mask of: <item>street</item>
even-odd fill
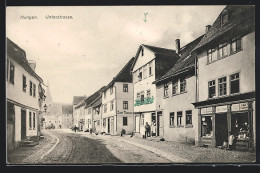
[[[128,143],[127,143],[109,138],[103,138],[98,137],[94,134],[84,133],[76,133],[69,130],[44,130],[43,133],[47,142],[35,151],[35,153],[24,159],[19,162],[21,163],[30,164],[102,164],[106,163],[110,164],[117,163],[170,163],[170,161],[152,152]],[[17,160],[16,163],[19,163]]]

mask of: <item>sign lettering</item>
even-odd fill
[[[216,113],[225,112],[227,112],[227,105],[223,106],[217,106],[216,109]]]

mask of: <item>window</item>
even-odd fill
[[[142,69],[141,67],[138,71],[138,76],[140,82],[142,79]]]
[[[110,111],[112,111],[114,107],[114,101],[113,99],[110,103]]]
[[[151,94],[150,90],[151,89],[147,90],[147,98],[151,98]]]
[[[26,76],[23,75],[23,91],[26,92],[26,86],[27,88],[26,81]]]
[[[128,84],[123,84],[123,92],[128,92]]]
[[[123,101],[123,109],[128,109],[128,101]]]
[[[231,94],[238,93],[240,92],[239,81],[239,73],[237,73],[230,76],[230,87],[231,91],[230,92]]]
[[[37,85],[33,84],[33,97],[36,97],[36,86]]]
[[[219,55],[218,54],[219,58],[221,58],[226,57],[228,54],[228,44],[226,43],[222,43],[224,44],[220,44],[218,49]]]
[[[164,97],[168,97],[168,84],[164,84]]]
[[[32,95],[32,82],[30,80],[30,93],[29,93],[31,97]]]
[[[7,61],[6,68],[7,66],[6,70],[7,68],[6,73],[6,79],[8,82],[9,69],[9,60],[7,58]]]
[[[10,61],[10,79],[9,80],[11,84],[14,84],[14,75],[15,71],[15,67]]]
[[[186,111],[186,125],[192,125],[192,111],[190,110],[188,111]]]
[[[35,120],[36,116],[35,118],[35,113],[33,113],[33,129],[35,129],[36,125],[36,118]]]
[[[180,93],[186,92],[186,79],[181,79],[180,82]]]
[[[228,21],[228,14],[226,10],[222,15],[221,18],[221,25],[223,25],[227,23]]]
[[[103,119],[103,127],[106,127],[106,119]]]
[[[172,94],[174,95],[178,93],[178,81],[173,81],[172,84],[173,84],[172,87]]]
[[[144,91],[142,91],[141,94],[141,102],[144,102]]]
[[[110,87],[110,94],[113,94],[113,87],[114,86]]]
[[[232,54],[237,52],[238,51],[242,50],[241,38],[236,37],[232,39],[231,42],[231,51],[230,49],[231,52],[230,53]]]
[[[171,112],[170,115],[170,120],[169,123],[170,121],[170,126],[174,126],[174,112]]]
[[[218,78],[219,86],[219,96],[227,95],[226,94],[226,77],[224,77],[219,79]]]
[[[137,93],[137,100],[140,100],[140,93]]]
[[[212,116],[202,116],[201,122],[202,120],[201,126],[202,136],[207,137],[211,137],[213,136],[212,125]]]
[[[218,51],[214,48],[215,49],[209,49],[208,52],[208,63],[211,63],[217,60],[218,57],[217,56],[218,52],[217,54]]]
[[[182,124],[182,112],[180,111],[181,112],[177,112],[177,126],[181,126]]]
[[[213,81],[208,82],[209,93],[208,97],[211,98],[212,98],[216,95],[215,91],[216,93],[215,88],[215,80],[211,80]]]
[[[147,63],[145,66],[144,64],[143,71],[143,75],[144,79],[148,77],[147,67],[148,65]]]
[[[104,93],[104,98],[106,98],[106,91],[108,90],[105,90]]]
[[[127,126],[127,117],[123,117],[123,126]]]
[[[141,114],[141,124],[143,127],[144,123],[144,114]]]
[[[31,118],[32,118],[31,112],[29,112],[29,129],[33,128],[32,127],[32,122]]]
[[[149,62],[149,76],[153,75],[153,70],[152,72],[153,68],[152,70],[153,66],[152,62]]]
[[[107,111],[107,104],[104,104],[104,113],[108,112]]]

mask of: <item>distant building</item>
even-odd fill
[[[191,51],[195,48],[202,38],[203,35],[196,39],[181,48],[180,47],[180,41],[178,38],[176,41],[176,50],[181,58],[177,61],[175,65],[164,75],[155,81],[156,87],[156,108],[157,112],[161,112],[163,121],[163,126],[164,136],[165,140],[172,141],[180,141],[184,142],[193,143],[198,134],[197,125],[198,122],[197,117],[198,114],[192,103],[194,103],[196,99],[196,88],[195,65],[195,56],[191,55]]]
[[[8,150],[11,150],[18,145],[20,141],[26,139],[31,136],[36,136],[40,135],[39,120],[39,112],[42,108],[42,102],[44,98],[44,91],[41,85],[43,81],[35,72],[36,63],[31,61],[27,60],[25,51],[9,39],[7,38],[7,46],[6,69],[6,87],[7,109],[7,144]]]
[[[121,70],[104,89],[102,95],[102,131],[112,135],[121,134],[122,129],[124,129],[126,133],[131,133],[133,130],[133,89],[132,76],[130,70],[134,60],[132,57],[125,66]]]
[[[73,126],[75,126],[79,127],[79,123],[80,121],[78,112],[76,112],[75,108],[79,102],[80,102],[85,98],[87,97],[85,96],[74,96],[73,99]]]
[[[75,124],[78,128],[79,126],[79,129],[80,131],[85,130],[85,116],[86,112],[85,105],[85,99],[87,98],[83,98],[79,103],[74,106],[74,116],[75,114],[74,121],[74,126]]]
[[[73,119],[72,115],[73,111],[73,106],[71,105],[62,105],[62,123],[61,128],[66,129],[72,128],[73,124]]]
[[[134,120],[135,124],[134,125],[136,134],[140,134],[142,137],[145,133],[145,126],[146,122],[151,126],[152,121],[154,120],[156,124],[156,136],[163,136],[163,121],[162,112],[157,112],[156,101],[156,86],[153,82],[163,76],[166,72],[172,68],[174,64],[178,61],[179,57],[175,50],[168,49],[162,48],[146,45],[140,45],[136,54],[134,62],[131,69],[133,75],[134,95]]]
[[[45,129],[52,125],[55,126],[55,129],[61,129],[62,127],[62,104],[60,103],[53,103],[52,106],[49,106],[46,111],[42,114],[43,118],[43,128]]]
[[[227,5],[217,18],[211,27],[207,27],[207,32],[200,42],[193,51],[196,57],[196,82],[197,98],[194,104],[198,111],[198,145],[207,145],[213,147],[222,145],[224,141],[228,140],[229,131],[236,136],[236,149],[248,149],[256,147],[256,125],[255,76],[255,6],[233,5]]]

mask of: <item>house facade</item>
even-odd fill
[[[71,105],[63,105],[62,108],[62,123],[61,128],[65,129],[69,129],[72,128],[73,124],[72,120],[73,120],[72,116],[73,110],[73,106]]]
[[[121,131],[124,129],[127,134],[131,133],[133,130],[133,91],[132,76],[130,72],[130,69],[135,58],[131,58],[130,60],[105,88],[102,94],[102,132],[104,132],[113,135],[121,134]]]
[[[140,45],[136,55],[135,60],[131,68],[131,71],[133,75],[134,95],[134,129],[136,134],[140,134],[141,136],[145,134],[145,130],[144,125],[145,127],[146,121],[150,126],[153,120],[156,122],[156,136],[163,136],[163,121],[161,112],[157,113],[156,108],[156,85],[152,83],[160,77],[166,73],[177,61],[179,57],[174,50],[167,49],[146,45]]]
[[[198,125],[197,116],[197,109],[195,109],[193,104],[196,99],[196,90],[195,65],[195,57],[190,54],[192,49],[199,43],[203,36],[201,36],[184,46],[180,50],[180,41],[178,38],[176,41],[176,50],[180,58],[174,66],[164,75],[160,78],[155,81],[156,87],[156,107],[157,113],[161,114],[163,118],[163,122],[164,139],[168,141],[178,141],[190,143],[194,143],[197,136],[197,123]]]
[[[235,5],[237,6],[228,5],[220,14],[203,38],[193,51],[196,57],[196,82],[197,98],[194,104],[198,112],[198,145],[219,146],[228,139],[229,131],[236,136],[236,149],[248,149],[256,147],[256,141],[255,86],[255,19],[254,15],[255,11],[255,6],[249,6]]]
[[[55,126],[55,129],[61,129],[62,127],[62,104],[53,102],[50,106],[48,103],[45,103],[49,105],[49,106],[46,107],[45,111],[42,115],[43,119],[43,128],[45,129],[49,127],[50,126]]]
[[[75,125],[79,128],[80,131],[82,131],[86,129],[85,122],[85,118],[87,114],[87,111],[85,107],[85,102],[86,98],[82,99],[77,105],[75,105],[74,109],[75,107],[74,111],[75,109],[75,116],[74,121]]]
[[[6,82],[7,120],[7,149],[11,151],[14,147],[18,146],[19,142],[31,136],[38,136],[40,132],[39,121],[39,112],[42,107],[42,102],[44,98],[44,91],[41,86],[43,81],[35,72],[36,63],[27,60],[25,51],[9,39],[7,37],[7,46],[6,69]]]
[[[79,127],[80,117],[79,118],[80,114],[80,112],[78,109],[76,112],[76,108],[79,103],[80,102],[85,98],[87,97],[85,96],[74,96],[73,99],[73,104],[72,102],[73,106],[73,126],[75,126]]]

